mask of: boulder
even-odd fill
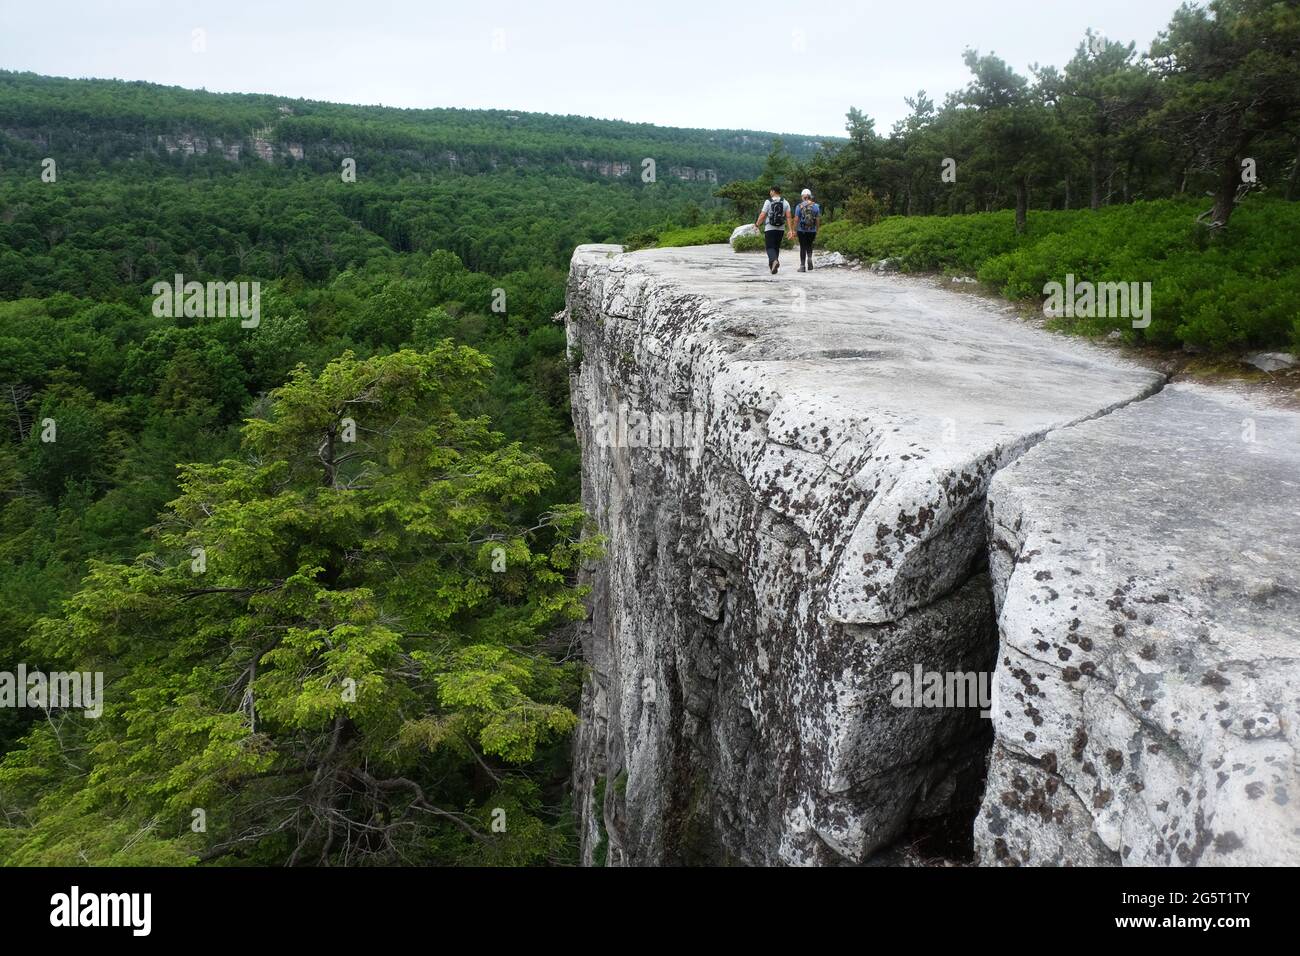
[[[1296,366],[1297,362],[1296,356],[1288,353],[1278,352],[1256,352],[1244,356],[1243,362],[1261,370],[1267,372],[1281,371]]]
[[[748,223],[737,227],[733,230],[729,239],[729,243],[734,244],[736,240],[744,236],[761,236],[760,230],[752,223]]]
[[[814,264],[815,268],[838,268],[849,267],[855,264],[853,260],[836,251],[828,252],[814,252]]]

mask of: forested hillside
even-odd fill
[[[576,243],[623,240],[634,231],[715,222],[729,213],[713,192],[730,177],[756,175],[771,146],[771,133],[669,129],[572,117],[449,110],[397,110],[0,73],[0,480],[0,667],[104,672],[103,716],[0,708],[0,861],[24,863],[289,862],[562,862],[572,857],[560,787],[579,676],[567,627],[578,610],[573,564],[598,545],[582,540],[562,329],[550,320],[563,303],[564,268]],[[235,316],[157,312],[154,285],[182,281],[259,283],[259,318],[251,326]],[[806,158],[815,144],[794,139],[788,146]]]
[[[316,282],[380,252],[453,251],[471,270],[497,273],[564,266],[575,243],[613,240],[651,224],[693,225],[718,213],[717,184],[760,171],[773,135],[753,132],[680,130],[597,120],[492,111],[410,110],[344,106],[264,96],[220,95],[138,83],[69,80],[0,72],[0,203],[0,294],[10,298],[62,291],[106,297],[130,295],[157,276],[185,267],[194,279],[297,276]],[[819,144],[798,138],[785,143],[792,154],[806,159]],[[51,159],[58,189],[40,179],[45,159]],[[350,164],[355,174],[344,182],[344,166]]]
[[[409,109],[344,105],[264,95],[218,94],[138,82],[68,79],[0,71],[0,125],[9,135],[65,151],[92,152],[94,161],[104,164],[150,152],[180,153],[266,150],[278,155],[296,156],[314,171],[336,171],[335,156],[361,156],[372,173],[431,172],[444,168],[467,173],[495,171],[504,166],[552,171],[564,164],[587,170],[605,163],[630,164],[639,179],[641,159],[652,157],[667,179],[694,180],[700,172],[704,179],[726,181],[752,172],[770,146],[774,133],[746,130],[696,130],[579,117],[511,112],[507,110]],[[809,156],[822,144],[812,137],[785,136],[786,145],[796,156]]]

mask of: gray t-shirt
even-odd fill
[[[770,198],[764,201],[762,213],[767,215],[764,226],[765,231],[782,230],[788,229],[792,213],[792,208],[789,202],[783,198],[778,201],[784,206],[786,225],[780,226],[776,226],[771,223],[771,211],[774,204]]]

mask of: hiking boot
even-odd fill
[[[779,260],[774,260],[772,264],[772,270],[771,270],[773,274],[777,273],[779,269]]]
[[[802,264],[798,271],[801,273],[805,272],[805,268]]]

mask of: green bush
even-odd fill
[[[625,250],[632,251],[648,248],[663,248],[727,243],[734,227],[726,224],[712,223],[694,226],[668,229],[650,229],[630,234],[625,239],[623,243]]]
[[[629,233],[625,238],[622,244],[626,251],[635,251],[640,249],[656,247],[661,234],[654,230],[644,230],[637,232]]]
[[[705,224],[697,226],[667,231],[660,234],[656,245],[661,248],[727,243],[735,226],[727,224]]]
[[[764,237],[759,235],[745,235],[738,238],[732,245],[735,252],[747,252],[764,251],[766,247]],[[793,242],[788,239],[783,239],[781,245],[782,249],[793,249]]]
[[[1015,234],[1013,211],[943,217],[890,217],[870,227],[843,221],[829,223],[820,233],[822,247],[866,260],[895,257],[904,271],[951,271],[973,274],[1013,300],[1042,301],[1045,284],[1074,275],[1077,281],[1151,283],[1152,321],[1146,329],[1133,329],[1129,319],[1054,318],[1053,326],[1078,334],[1095,335],[1118,329],[1132,342],[1165,347],[1192,346],[1212,350],[1300,346],[1300,243],[1300,204],[1260,197],[1243,204],[1225,233],[1212,234],[1194,222],[1204,204],[1198,201],[1166,200],[1107,207],[1100,210],[1033,211],[1025,235]]]

